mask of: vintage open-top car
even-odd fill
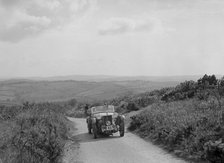
[[[93,107],[89,109],[89,115],[87,118],[87,125],[89,134],[93,133],[93,135],[95,139],[97,138],[99,134],[110,135],[111,135],[114,133],[119,131],[121,137],[125,136],[124,135],[125,129],[124,118],[126,118],[122,115],[119,115],[118,113],[114,111],[114,106],[112,105],[102,105],[104,106],[99,106]]]

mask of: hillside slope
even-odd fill
[[[66,81],[43,81],[21,80],[11,80],[5,81],[0,82],[0,103],[28,101],[36,102],[65,100],[75,98],[82,101],[105,100],[113,98],[119,96],[123,96],[129,94],[134,94],[152,90],[155,89],[159,89],[165,87],[175,86],[178,83],[174,82],[161,82],[139,81],[121,81],[99,82],[77,81],[70,80]]]

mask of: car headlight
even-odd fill
[[[96,123],[96,118],[92,118],[92,122],[93,124]]]
[[[103,122],[100,118],[99,123],[100,124],[104,123]]]

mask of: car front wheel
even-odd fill
[[[120,132],[119,130],[120,134],[120,137],[123,137],[125,132],[125,126],[123,121],[120,125]]]
[[[88,133],[91,134],[92,132],[91,131],[91,127],[88,127]]]
[[[92,128],[93,130],[93,134],[95,140],[97,137],[97,128],[95,123]]]

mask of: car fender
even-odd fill
[[[125,118],[125,116],[124,115],[120,115],[121,119],[124,120]]]
[[[93,124],[97,123],[96,122],[96,118],[95,117],[91,118],[92,125]]]
[[[123,115],[118,115],[116,124],[119,125],[124,122],[125,118],[125,116]]]

